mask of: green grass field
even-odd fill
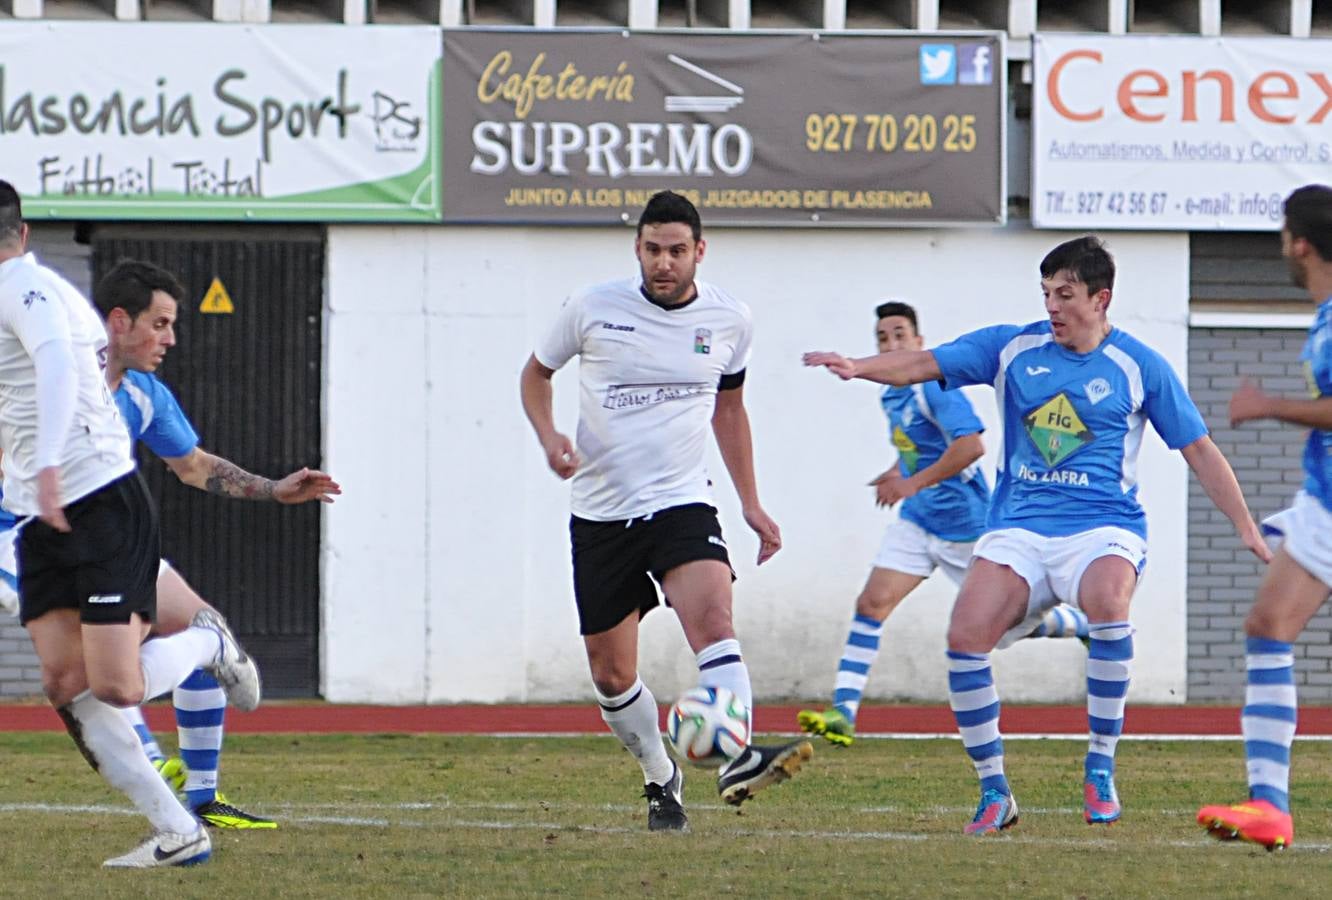
[[[1081,821],[1080,778],[1083,741],[1010,740],[1007,765],[1023,815],[1019,826],[996,838],[962,837],[976,799],[974,775],[956,740],[863,740],[847,750],[816,745],[816,757],[797,779],[764,792],[738,811],[719,803],[712,772],[687,770],[686,795],[692,834],[647,834],[638,768],[611,738],[502,738],[442,736],[240,735],[228,738],[223,786],[233,802],[280,818],[276,832],[214,832],[214,859],[199,869],[115,872],[99,869],[102,859],[126,851],[147,833],[146,824],[86,766],[63,735],[0,732],[0,897],[676,897],[1146,897],[1322,897],[1332,892],[1332,742],[1299,742],[1295,751],[1296,847],[1281,853],[1210,840],[1192,822],[1199,803],[1236,800],[1243,792],[1239,742],[1122,742],[1118,786],[1127,811],[1120,825],[1094,830]]]

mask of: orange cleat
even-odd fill
[[[1293,822],[1290,813],[1282,812],[1267,800],[1251,800],[1244,803],[1227,806],[1221,805],[1205,806],[1198,811],[1197,820],[1212,836],[1222,840],[1246,840],[1263,846],[1269,850],[1283,849],[1293,843]]]

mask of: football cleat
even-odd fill
[[[176,755],[172,757],[154,760],[153,764],[163,779],[176,793],[184,792],[187,775],[187,769],[182,759]]]
[[[219,683],[225,693],[228,703],[243,711],[251,711],[258,707],[261,697],[261,686],[259,672],[253,660],[242,648],[223,617],[210,607],[197,612],[190,624],[214,631],[219,636],[221,645],[218,655],[211,665],[204,667]]]
[[[804,762],[812,758],[813,748],[809,741],[802,739],[783,745],[771,747],[748,746],[742,754],[723,767],[718,780],[718,790],[723,800],[728,804],[738,806],[762,789],[790,778],[800,770]]]
[[[1221,805],[1204,806],[1197,814],[1197,822],[1204,826],[1212,836],[1222,840],[1242,839],[1263,846],[1269,850],[1284,849],[1293,843],[1293,821],[1289,812],[1283,812],[1266,800],[1251,800],[1244,803],[1227,806]]]
[[[650,831],[672,831],[685,832],[689,830],[688,820],[682,802],[682,773],[677,764],[670,779],[664,784],[649,783],[645,785],[643,796],[648,800],[648,826]]]
[[[854,741],[855,723],[833,706],[821,712],[814,710],[801,710],[797,716],[797,724],[803,732],[821,736],[834,745],[848,746]]]
[[[1112,772],[1104,769],[1094,769],[1087,773],[1084,784],[1084,820],[1089,824],[1112,824],[1120,818],[1122,811],[1115,787]]]
[[[229,803],[224,795],[219,790],[213,800],[194,808],[193,814],[209,827],[236,829],[275,829],[279,826],[277,822],[244,811]]]
[[[982,793],[977,810],[972,821],[963,829],[966,835],[984,835],[995,834],[1016,824],[1019,819],[1018,808],[1013,796],[994,789],[987,789]]]
[[[211,841],[204,826],[199,826],[195,832],[190,834],[179,834],[168,832],[160,832],[152,836],[129,853],[105,861],[102,866],[116,868],[141,868],[196,865],[207,861],[211,855]]]

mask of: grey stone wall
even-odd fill
[[[1258,380],[1266,390],[1305,397],[1305,381],[1297,358],[1306,336],[1303,330],[1194,328],[1189,335],[1189,389],[1212,431],[1213,438],[1232,464],[1254,515],[1260,518],[1285,507],[1304,479],[1300,460],[1307,431],[1294,426],[1258,422],[1231,429],[1228,420],[1228,398],[1243,376]],[[1262,575],[1262,566],[1240,545],[1229,522],[1214,508],[1195,479],[1189,493],[1188,586],[1188,701],[1242,702],[1245,682],[1243,624]],[[1326,701],[1332,698],[1332,610],[1325,608],[1312,622],[1296,646],[1296,679],[1301,701]]]

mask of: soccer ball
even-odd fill
[[[695,687],[682,695],[670,709],[667,721],[667,736],[676,753],[683,759],[700,766],[722,765],[742,753],[749,740],[749,711],[733,692],[723,687]]]

